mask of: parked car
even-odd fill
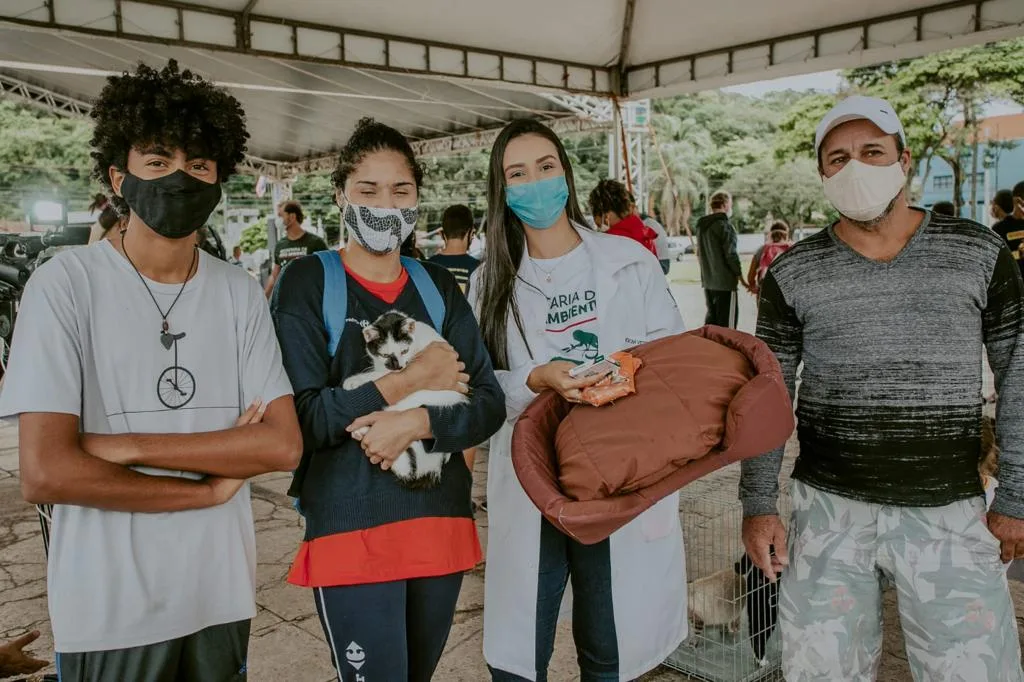
[[[667,238],[669,246],[669,258],[673,261],[678,261],[683,259],[684,254],[691,254],[695,253],[694,247],[690,238],[686,236],[671,236]]]

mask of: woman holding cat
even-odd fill
[[[484,652],[494,681],[546,680],[563,593],[570,577],[573,585],[573,630],[583,682],[631,680],[659,665],[678,645],[686,633],[685,568],[676,494],[666,498],[600,544],[585,546],[562,534],[542,516],[521,488],[510,459],[512,428],[517,417],[540,392],[551,388],[570,401],[579,401],[581,389],[594,381],[574,380],[568,372],[575,365],[624,348],[683,331],[683,323],[656,258],[637,242],[589,230],[577,202],[572,167],[562,144],[551,130],[535,121],[521,120],[506,126],[493,146],[488,177],[488,236],[485,259],[470,287],[483,334],[506,399],[507,421],[491,442],[487,492],[489,527],[485,583]]]
[[[415,488],[388,469],[419,440],[427,453],[457,453],[489,438],[501,425],[504,414],[503,398],[472,312],[454,279],[445,269],[400,258],[399,246],[414,231],[422,172],[407,141],[398,131],[364,118],[342,151],[332,178],[350,237],[343,253],[329,252],[294,261],[282,275],[272,306],[286,369],[292,382],[306,450],[290,489],[306,520],[305,537],[288,577],[290,583],[314,588],[316,605],[340,680],[427,681],[432,676],[450,630],[463,573],[479,563],[480,548],[470,502],[471,476],[461,456],[447,457],[438,479],[419,479]],[[424,390],[469,394],[453,406],[401,409]],[[415,353],[431,337],[435,323],[444,338]],[[349,381],[373,367],[375,381]]]

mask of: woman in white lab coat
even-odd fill
[[[480,325],[506,398],[508,422],[491,441],[487,491],[489,526],[485,583],[484,653],[494,681],[546,681],[560,605],[569,579],[573,588],[572,620],[582,682],[629,681],[658,666],[686,635],[686,592],[684,555],[678,513],[678,494],[671,495],[599,544],[587,546],[571,540],[545,520],[523,491],[510,459],[511,435],[515,420],[537,394],[550,388],[573,401],[587,382],[572,379],[568,372],[574,365],[683,330],[681,317],[655,257],[635,241],[588,230],[577,202],[571,165],[558,136],[538,122],[523,120],[510,124],[495,141],[489,169],[486,259],[470,288]]]

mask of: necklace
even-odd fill
[[[122,251],[141,281],[162,318],[162,323],[160,335],[160,340],[165,349],[170,350],[172,344],[184,337],[184,334],[176,335],[170,333],[167,318],[181,297],[185,287],[191,278],[198,259],[198,247],[194,247],[193,256],[187,275],[178,292],[167,311],[163,311],[147,283],[128,253],[125,242],[126,228],[120,231]]]
[[[555,271],[564,259],[564,257],[573,252],[577,246],[581,243],[582,239],[581,240],[577,234],[577,238],[572,247],[565,253],[555,259],[557,261],[554,266],[550,271],[540,267],[532,256],[527,255],[535,271],[544,274],[546,283],[551,283],[554,271]]]
[[[546,283],[551,283],[554,270],[558,268],[558,263],[549,271],[539,266],[536,261],[533,257],[528,257],[531,263],[535,270],[544,274]],[[561,258],[558,259],[558,261],[561,262]]]

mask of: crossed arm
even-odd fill
[[[246,478],[271,471],[294,469],[301,454],[302,443],[291,395],[273,400],[262,414],[259,407],[246,413],[232,429],[192,434],[134,434],[112,435],[79,434],[79,417],[60,413],[22,413],[19,419],[21,486],[26,501],[38,504],[69,504],[123,512],[170,512],[214,506],[230,500]],[[172,476],[151,476],[131,470],[128,465],[141,465],[208,474],[199,481]]]

